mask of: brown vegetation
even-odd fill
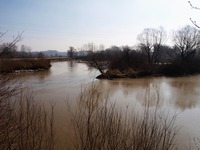
[[[53,150],[55,145],[54,140],[54,124],[53,115],[54,105],[51,105],[51,111],[50,115],[47,115],[47,112],[43,105],[36,103],[32,94],[26,94],[28,93],[23,91],[26,89],[22,89],[19,83],[15,81],[9,76],[5,75],[1,75],[0,78],[1,87],[0,90],[0,149],[5,150]]]
[[[46,70],[50,68],[51,67],[50,62],[50,60],[44,59],[0,59],[0,73],[11,72],[13,72],[17,70]]]
[[[103,99],[102,94],[94,84],[91,88],[81,93],[80,98],[75,107],[73,112],[69,103],[68,104],[68,109],[70,114],[75,137],[76,140],[72,141],[74,146],[70,149],[83,150],[124,150],[168,150],[172,149],[176,147],[175,142],[175,137],[178,131],[177,127],[175,126],[176,114],[171,118],[158,110],[158,105],[154,108],[150,108],[150,100],[147,100],[146,106],[143,113],[134,112],[130,113],[128,109],[124,111],[120,111],[118,107],[114,104],[110,103],[108,99]]]

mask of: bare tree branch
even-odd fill
[[[4,32],[0,32],[0,43],[2,43],[4,41],[1,39],[7,32],[8,31]]]
[[[194,9],[200,10],[200,8],[195,6],[189,1],[188,0],[189,5]]]
[[[13,46],[17,43],[22,39],[22,35],[24,31],[21,32],[20,31],[16,37],[13,37],[12,43],[11,41],[8,46],[9,48]]]
[[[196,22],[197,21],[192,20],[192,18],[190,18],[190,20],[193,24],[194,25],[198,28],[200,28],[199,24],[198,26]]]
[[[192,24],[198,28],[200,28],[200,27],[196,22],[196,21],[191,18],[190,17],[190,22],[191,20]],[[198,10],[200,10],[200,8],[195,6],[190,2],[192,1],[188,1],[188,2],[191,7],[192,8]]]

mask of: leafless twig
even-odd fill
[[[175,124],[176,119],[177,115],[172,116],[166,115],[158,110],[158,105],[155,109],[151,109],[150,105],[148,100],[143,113],[144,114],[135,112],[129,114],[128,110],[122,111],[114,104],[110,103],[107,98],[103,99],[101,91],[99,90],[97,86],[92,85],[91,89],[84,91],[81,94],[74,111],[71,109],[68,103],[68,108],[71,119],[71,122],[74,130],[75,140],[72,141],[74,145],[74,150],[114,150],[153,150],[157,149],[168,150],[175,148],[175,139],[178,129]]]
[[[0,42],[1,43],[4,41],[2,40],[1,39],[7,32],[0,32]]]
[[[198,28],[200,28],[200,26],[195,22],[197,21],[192,20],[192,18],[190,18],[190,21]]]
[[[192,1],[188,1],[189,5],[194,9],[196,9],[200,10],[200,8],[195,6],[190,2]]]
[[[13,38],[12,42],[9,43],[8,47],[10,48],[20,41],[22,39],[22,35],[24,31],[21,32],[20,31],[16,37],[13,36]]]
[[[188,1],[188,2],[191,7],[192,8],[198,10],[200,10],[200,8],[195,6],[190,2],[192,1]],[[192,23],[194,25],[198,28],[200,28],[200,27],[196,22],[196,21],[191,18],[190,19],[190,20]]]

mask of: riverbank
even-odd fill
[[[51,66],[51,61],[47,59],[40,59],[34,58],[31,58],[27,59],[0,59],[0,73],[7,73],[19,71],[24,70],[22,71],[27,70],[35,71],[44,70],[48,70]]]
[[[191,63],[176,63],[174,64],[163,64],[157,65],[159,64],[153,65],[145,65],[142,67],[138,68],[134,68],[130,67],[122,70],[118,69],[109,69],[95,78],[100,79],[108,79],[125,78],[139,78],[151,76],[154,77],[162,76],[171,77],[176,77],[192,75],[198,74],[200,73],[200,69],[198,66],[200,65],[196,65]]]

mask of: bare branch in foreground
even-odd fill
[[[200,8],[192,5],[191,1],[188,1],[188,2],[191,7],[191,8],[195,9],[200,10]]]
[[[194,25],[198,28],[200,28],[200,26],[196,23],[197,22],[191,19],[193,18],[190,18],[190,20],[193,24]]]
[[[178,129],[175,124],[176,119],[177,115],[171,117],[159,111],[158,106],[153,109],[147,104],[144,109],[143,113],[133,112],[129,113],[128,108],[122,111],[122,109],[118,108],[116,104],[110,103],[107,98],[103,99],[101,91],[99,90],[97,86],[92,85],[92,88],[82,92],[80,98],[76,104],[75,108],[71,109],[68,103],[68,111],[70,115],[71,119],[72,126],[74,130],[73,147],[70,149],[81,150],[97,150],[95,149],[104,150],[145,150],[153,150],[157,149],[168,150],[172,149],[176,146],[175,139]]]
[[[191,18],[190,17],[190,22],[191,20],[192,24],[198,28],[200,28],[200,27],[196,22],[196,21]],[[188,2],[191,7],[192,8],[198,10],[200,10],[200,8],[195,6],[190,2],[192,1],[188,1]]]

